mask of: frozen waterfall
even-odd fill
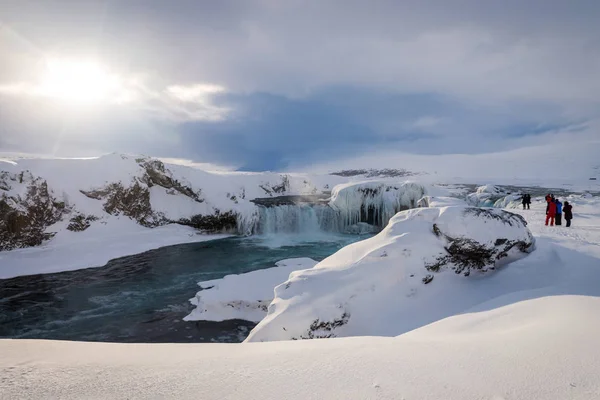
[[[256,210],[251,216],[238,219],[238,231],[243,234],[311,233],[327,232],[350,233],[360,233],[375,232],[384,228],[392,217],[399,211],[417,207],[417,202],[425,193],[425,189],[422,185],[408,182],[396,184],[373,181],[337,185],[332,191],[332,195],[328,202],[289,204],[267,206],[259,205]]]
[[[352,226],[360,222],[365,222],[381,229],[385,227],[391,218],[400,211],[417,207],[417,203],[425,193],[425,189],[422,185],[410,182],[401,183],[396,185],[377,181],[366,181],[368,182],[350,183],[336,186],[333,190],[331,199],[329,203],[331,207],[339,213],[339,221],[342,227]]]

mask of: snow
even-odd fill
[[[218,321],[233,319],[240,319],[259,323],[267,315],[267,307],[274,297],[273,288],[282,282],[287,280],[291,272],[302,269],[312,268],[317,262],[309,258],[295,258],[278,261],[275,267],[237,275],[228,275],[221,279],[200,282],[199,286],[204,290],[199,291],[190,301],[197,308],[183,319],[187,321],[201,320]]]
[[[440,196],[424,196],[418,201],[417,206],[420,207],[436,207],[457,206],[466,205],[465,200],[458,198],[454,197]]]
[[[497,239],[505,239],[511,242],[531,243],[534,239],[521,218],[503,211],[490,209],[481,216],[476,208],[455,206],[451,207],[421,208],[401,212],[392,218],[386,228],[375,237],[349,245],[322,261],[313,268],[292,273],[289,279],[275,288],[275,298],[269,307],[268,315],[253,330],[247,338],[249,342],[336,336],[397,335],[447,316],[453,315],[479,303],[495,292],[491,290],[482,291],[481,272],[477,271],[468,278],[443,268],[427,286],[422,281],[430,274],[425,266],[434,264],[447,255],[448,242],[434,233],[437,228],[443,237],[473,239],[486,248],[494,248]],[[515,245],[506,256],[493,262],[497,267],[520,258],[528,253],[518,251]],[[448,262],[447,268],[458,268],[454,261]],[[440,299],[454,299],[441,303]]]
[[[166,344],[162,345],[65,342],[30,340],[0,340],[0,368],[3,372],[0,389],[3,398],[121,399],[130,398],[225,399],[369,399],[442,399],[446,400],[487,399],[493,400],[512,399],[530,400],[597,399],[600,393],[600,349],[597,345],[600,334],[600,297],[569,295],[537,298],[479,312],[457,315],[395,338],[360,337],[322,340],[240,344]]]
[[[60,272],[86,268],[103,266],[110,260],[128,255],[140,253],[161,247],[178,244],[199,242],[223,238],[230,235],[208,235],[200,234],[194,229],[189,227],[176,225],[168,225],[151,229],[142,227],[128,218],[122,217],[109,217],[106,224],[94,224],[84,232],[72,232],[65,230],[63,235],[59,235],[48,244],[36,247],[0,252],[0,279],[6,279],[18,276]]]

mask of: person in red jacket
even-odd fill
[[[550,201],[551,203],[552,198],[551,194],[547,194],[545,197],[546,203],[547,201],[546,214],[548,214],[549,207]]]
[[[547,211],[545,224],[547,227],[549,220],[550,222],[550,226],[554,226],[554,222],[556,214],[557,208],[557,207],[555,202],[553,198],[548,204],[548,211]]]

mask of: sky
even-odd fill
[[[0,4],[0,151],[63,157],[82,157],[114,152],[152,155],[186,163],[203,163],[241,170],[283,170],[385,151],[420,154],[481,154],[563,141],[599,140],[600,94],[600,2],[594,0],[377,0],[371,1],[181,0],[174,2],[155,0],[3,0]]]

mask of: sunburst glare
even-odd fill
[[[46,65],[40,81],[39,90],[41,95],[76,104],[86,104],[113,101],[117,101],[124,89],[120,79],[117,75],[109,73],[103,66],[92,61],[85,60],[51,59],[46,61]]]

